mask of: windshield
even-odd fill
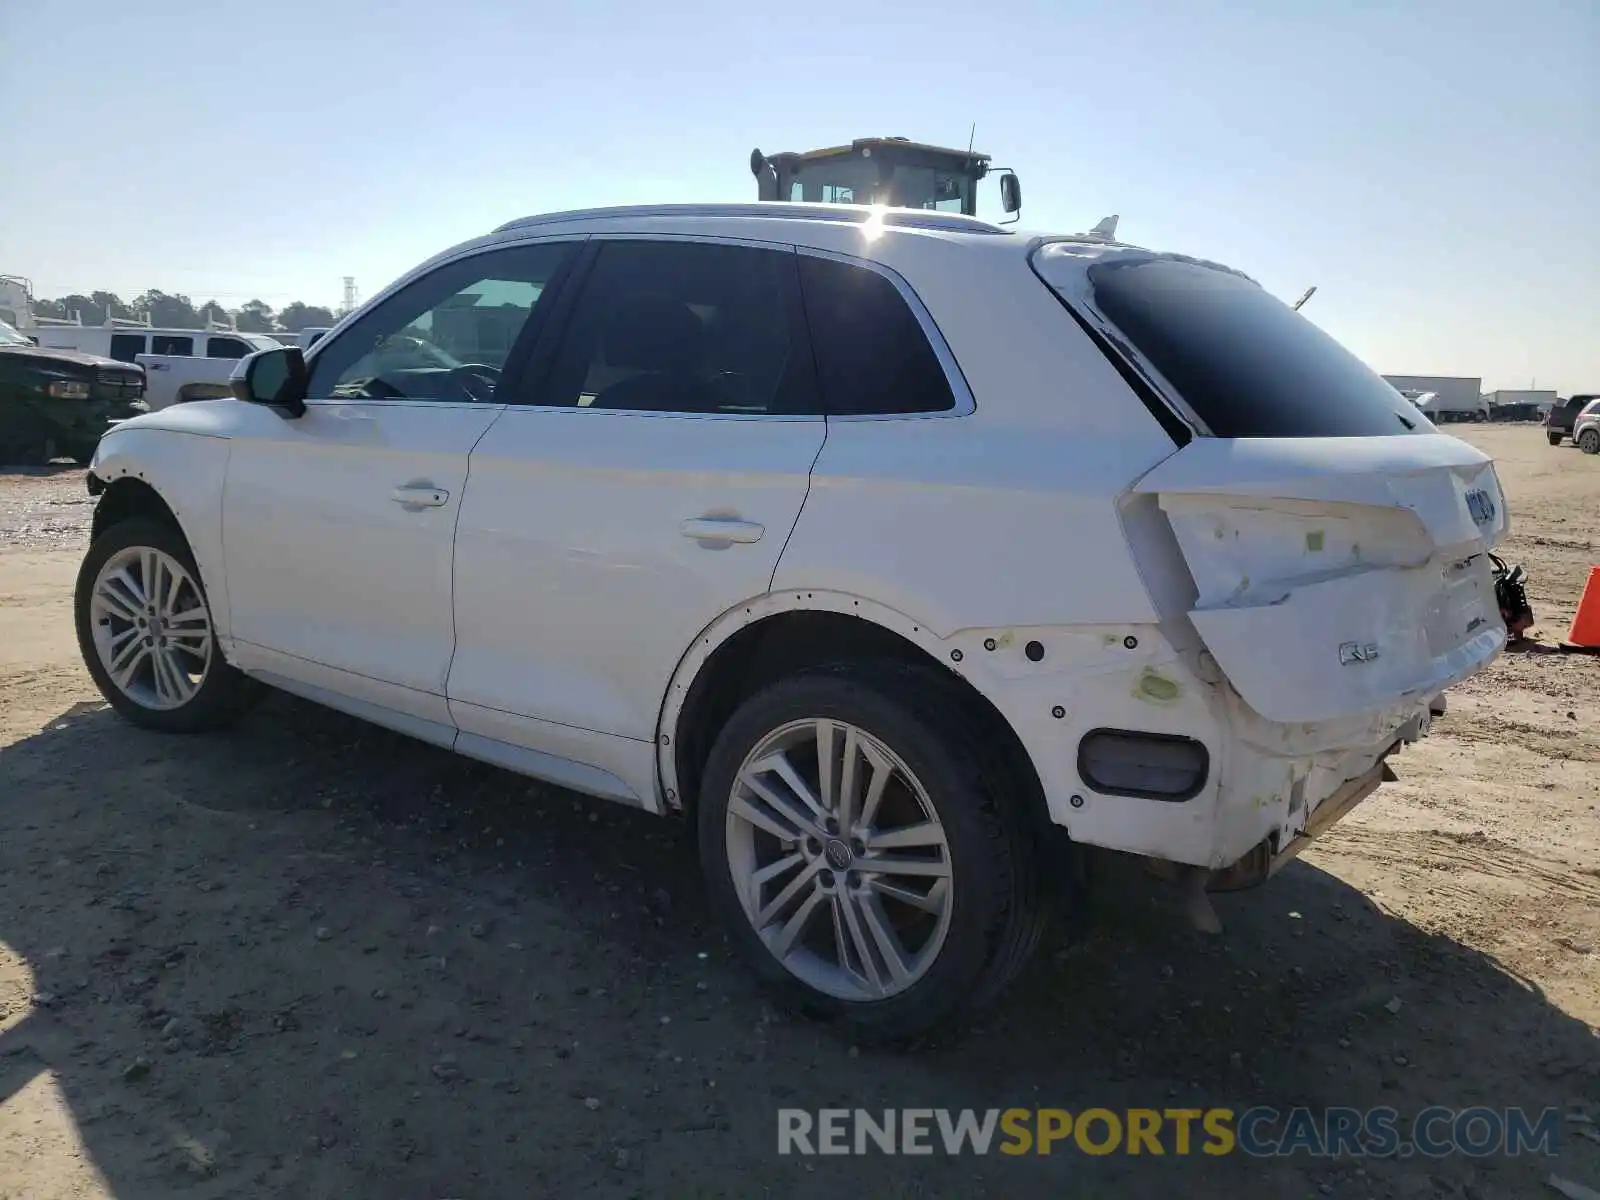
[[[1166,379],[1216,437],[1355,437],[1437,432],[1424,413],[1331,336],[1251,280],[1225,270],[1190,261],[1129,256],[1099,263],[1088,269],[1095,306]]]
[[[0,320],[0,345],[31,345],[31,343],[6,322]]]
[[[883,164],[876,160],[850,158],[806,164],[796,171],[791,182],[788,199],[794,202],[861,204],[879,203],[897,207],[974,214],[973,181],[966,172],[922,166],[894,165],[885,179],[879,175]]]

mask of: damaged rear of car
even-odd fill
[[[1492,549],[1507,534],[1507,506],[1491,459],[1467,443],[1437,431],[1426,416],[1328,335],[1238,271],[1198,260],[1076,240],[1041,242],[1030,255],[1033,268],[1178,443],[1178,450],[1138,480],[1123,501],[1125,521],[1163,531],[1161,539],[1135,538],[1167,637],[1192,668],[1207,705],[1194,730],[1171,730],[1220,747],[1205,791],[1186,803],[1212,810],[1156,857],[1191,865],[1195,887],[1243,886],[1261,881],[1389,776],[1386,760],[1397,748],[1424,735],[1448,688],[1491,662],[1506,642]],[[1148,559],[1181,556],[1183,571]]]

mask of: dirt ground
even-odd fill
[[[1168,891],[1117,872],[1099,887],[1097,928],[1084,944],[1053,940],[985,1027],[905,1053],[867,1050],[772,1011],[734,960],[709,917],[686,840],[664,821],[534,784],[277,695],[228,736],[178,740],[139,732],[112,716],[78,663],[69,597],[91,510],[78,470],[0,477],[0,1197],[374,1197],[383,1200],[550,1196],[728,1196],[1525,1197],[1546,1195],[1549,1172],[1600,1188],[1600,659],[1556,654],[1596,549],[1600,459],[1548,447],[1538,426],[1469,429],[1500,463],[1514,518],[1507,556],[1527,564],[1541,641],[1450,692],[1448,715],[1394,763],[1400,775],[1265,889],[1219,898],[1223,936],[1188,932]],[[1566,1115],[1558,1158],[1104,1157],[778,1157],[778,1107],[1167,1107],[1390,1105],[1407,1117],[1430,1105],[1560,1106]]]

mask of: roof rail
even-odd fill
[[[495,233],[591,219],[665,217],[721,217],[807,220],[862,224],[875,220],[888,227],[1005,235],[1011,232],[1005,228],[967,215],[924,210],[846,205],[779,202],[750,202],[746,203],[675,204],[600,207],[527,216],[507,222],[496,228]]]

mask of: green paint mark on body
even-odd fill
[[[1176,702],[1181,694],[1181,688],[1177,683],[1161,674],[1153,668],[1146,668],[1138,678],[1133,691],[1134,698],[1157,704],[1170,704]]]

